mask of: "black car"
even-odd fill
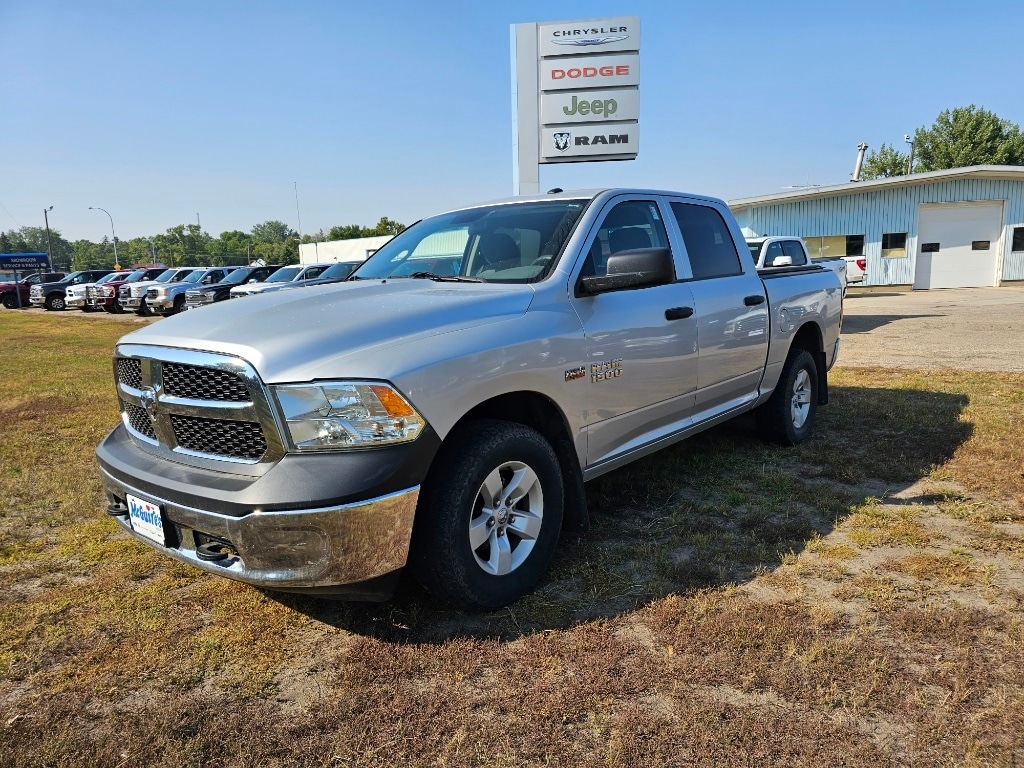
[[[65,300],[66,290],[69,286],[95,282],[105,276],[115,271],[111,269],[93,269],[73,272],[58,282],[37,284],[31,287],[29,301],[32,306],[42,306],[49,310],[62,310],[66,308]]]
[[[236,268],[220,281],[212,285],[193,288],[186,291],[186,309],[192,309],[228,299],[231,287],[251,282],[262,282],[271,274],[282,266],[280,265],[262,265],[260,266],[244,266]]]

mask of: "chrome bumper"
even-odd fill
[[[336,507],[266,512],[256,510],[241,517],[231,517],[170,502],[121,483],[101,468],[102,482],[111,502],[108,512],[128,531],[142,542],[205,571],[257,586],[277,589],[314,590],[365,582],[395,572],[406,564],[419,491],[418,486],[386,496]],[[169,544],[163,547],[131,529],[125,501],[125,493],[161,505]],[[229,542],[234,553],[218,561],[202,560],[196,550],[204,535]]]

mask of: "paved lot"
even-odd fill
[[[841,350],[838,365],[938,369],[965,369],[1024,372],[1024,286],[999,288],[867,293],[851,289],[845,300]]]

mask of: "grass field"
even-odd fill
[[[264,592],[183,566],[130,539],[106,516],[92,449],[117,419],[110,360],[113,343],[130,327],[116,320],[0,310],[0,425],[0,766],[391,766],[931,765],[1010,766],[1024,763],[1024,375],[836,368],[830,405],[820,411],[816,437],[796,450],[769,447],[756,440],[751,422],[743,418],[588,484],[593,530],[563,539],[552,570],[534,594],[495,615],[467,615],[445,608],[410,583],[388,604],[345,604]]]

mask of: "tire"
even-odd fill
[[[179,314],[184,306],[186,300],[184,295],[180,295],[175,297],[171,311],[166,314],[170,315]]]
[[[12,309],[18,309],[18,298],[16,294],[12,293],[3,294],[2,301],[3,308]]]
[[[469,610],[492,611],[512,603],[534,587],[550,565],[561,528],[564,498],[560,468],[553,447],[537,431],[518,423],[485,420],[472,422],[447,440],[435,459],[431,473],[423,484],[410,556],[413,573],[426,590],[458,607]],[[507,504],[510,493],[520,497]]]
[[[148,305],[144,299],[143,299],[138,310],[137,309],[135,313],[143,317],[149,317],[154,315],[153,311]]]
[[[65,296],[54,293],[49,295],[45,298],[44,305],[45,309],[49,311],[63,311],[66,307]]]
[[[797,445],[805,441],[811,434],[816,414],[818,393],[818,377],[817,366],[814,356],[806,350],[798,349],[791,351],[775,389],[770,399],[756,410],[758,432],[765,440],[787,446]]]
[[[110,304],[104,306],[103,308],[107,313],[114,314],[122,314],[124,310],[115,298]]]

